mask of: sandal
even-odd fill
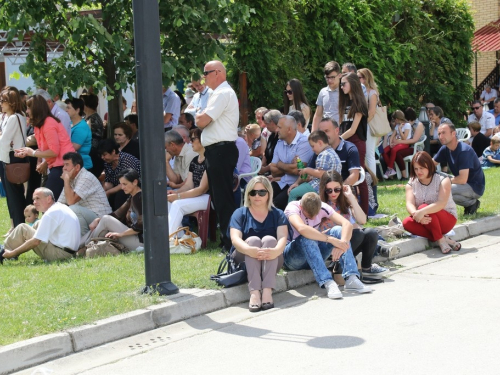
[[[448,243],[441,244],[441,243],[439,244],[442,254],[449,254],[452,250],[452,249],[449,245]],[[447,247],[444,247],[445,246]]]
[[[447,237],[445,237],[446,241],[453,251],[460,251],[461,249],[461,243],[453,240],[451,238]]]

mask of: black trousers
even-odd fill
[[[288,190],[290,186],[291,185],[286,185],[282,188],[280,188],[279,184],[276,182],[272,182],[273,194],[273,203],[275,207],[280,209],[284,211],[288,203]]]
[[[229,222],[233,213],[236,209],[236,205],[233,198],[233,175],[239,155],[238,150],[234,142],[223,142],[208,146],[205,149],[206,168],[211,198],[219,221],[221,233],[222,241],[226,250],[229,250],[232,246],[228,231]]]
[[[41,187],[41,181],[42,177],[41,174],[36,171],[37,163],[38,159],[37,158],[29,157],[30,165],[30,177],[28,181],[26,195],[26,205],[28,205],[32,204],[33,200],[33,194],[36,189],[40,187]]]
[[[59,167],[52,167],[49,172],[47,177],[47,181],[46,182],[45,187],[49,189],[53,192],[56,203],[64,187],[64,181],[61,177],[62,173],[62,166]]]
[[[371,228],[365,228],[361,229],[353,229],[351,240],[350,242],[353,253],[355,257],[362,251],[362,259],[361,264],[362,268],[370,268],[371,266],[374,253],[377,247],[378,237],[378,233],[375,229]]]
[[[14,228],[25,221],[24,214],[24,209],[26,206],[26,200],[24,194],[24,184],[13,184],[7,180],[5,170],[5,163],[2,162],[1,178],[6,194],[7,204],[10,217],[13,221]],[[25,160],[21,159],[23,162]]]

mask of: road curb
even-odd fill
[[[179,294],[170,297],[166,302],[98,321],[92,324],[70,329],[64,332],[46,335],[5,346],[0,348],[0,374],[7,374],[113,341],[125,338],[140,333],[245,302],[249,300],[249,293],[247,285],[241,285],[236,287],[220,290],[181,289]],[[495,230],[500,229],[500,215],[463,223],[454,228],[455,234],[454,238],[459,241]],[[300,287],[315,282],[312,272],[308,271],[287,271],[277,276],[276,292],[280,292]],[[400,254],[392,260],[425,251],[433,245],[424,238],[412,238],[395,241],[391,243],[401,248]],[[387,258],[375,257],[373,262],[385,262]]]

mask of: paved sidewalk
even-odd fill
[[[177,295],[167,298],[165,303],[107,319],[85,326],[54,334],[43,336],[0,348],[0,374],[8,373],[49,361],[144,332],[152,332],[156,329],[215,311],[228,308],[249,300],[247,285],[220,291],[184,289]],[[456,226],[456,240],[461,240],[500,228],[500,215]],[[443,256],[436,249],[395,261],[393,274],[405,272],[412,268],[449,258],[451,256]],[[297,271],[287,273],[279,277],[277,291],[293,290],[314,282],[311,271]],[[399,256],[406,256],[424,251],[429,245],[425,239],[417,239],[398,241],[403,251]],[[500,235],[500,232],[492,232],[490,236],[481,236],[474,240],[464,242],[463,250],[459,254],[470,252],[466,247],[480,247],[487,244]],[[325,294],[315,285],[310,286],[319,294]],[[290,293],[283,293],[276,296],[277,301]],[[154,343],[160,345],[162,342],[160,334]]]

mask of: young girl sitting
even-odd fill
[[[410,146],[407,144],[395,144],[395,139],[405,140],[412,137],[412,128],[410,123],[406,120],[403,112],[397,109],[392,116],[396,124],[394,130],[390,139],[390,144],[384,148],[383,156],[387,166],[387,170],[383,177],[386,179],[396,174],[394,167],[397,152]]]
[[[36,209],[34,205],[29,205],[25,208],[24,212],[25,220],[28,225],[32,227],[39,219],[39,213],[37,209]]]

